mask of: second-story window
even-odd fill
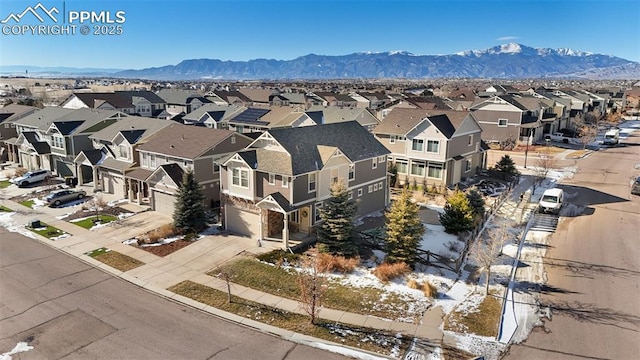
[[[315,173],[311,173],[308,177],[308,191],[311,192],[315,191],[316,189],[316,175]]]
[[[289,178],[286,176],[282,176],[282,188],[283,186],[285,188],[289,186]]]
[[[141,153],[141,166],[144,167],[148,167],[149,165],[149,157],[147,153]]]
[[[64,149],[64,139],[62,136],[56,135],[52,135],[51,138],[51,146],[55,148]]]
[[[377,159],[375,158],[373,159],[372,160],[372,169],[377,169]]]
[[[331,168],[330,175],[331,179],[331,183],[332,185],[338,182],[339,177],[338,176],[338,169],[336,168],[332,169]]]
[[[275,178],[275,174],[268,174],[268,183],[271,185],[275,185],[276,180]]]
[[[351,181],[355,179],[355,167],[354,165],[350,165],[349,168],[348,180]]]
[[[232,171],[232,183],[233,185],[242,187],[247,188],[249,187],[249,174],[248,170],[244,169],[234,168]]]
[[[157,167],[156,166],[156,155],[154,154],[149,154],[149,166],[153,168]]]
[[[506,119],[498,119],[498,126],[501,127],[507,127],[508,125],[508,120]]]
[[[416,151],[423,152],[424,150],[424,140],[422,139],[413,139],[412,142],[412,151]]]
[[[468,146],[472,146],[473,144],[473,135],[469,135],[468,138]]]
[[[119,157],[127,159],[129,158],[129,153],[128,148],[126,145],[122,145],[122,144],[118,146],[119,153]]]
[[[439,141],[437,140],[428,140],[427,147],[427,152],[432,153],[439,153]]]

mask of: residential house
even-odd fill
[[[390,151],[389,164],[394,164],[397,170],[399,184],[407,184],[421,186],[451,186],[460,182],[463,178],[475,175],[478,168],[484,165],[484,152],[481,146],[482,129],[472,114],[468,112],[435,110],[427,111],[420,109],[408,109],[396,108],[389,113],[373,131],[377,139]]]
[[[169,89],[163,89],[157,92],[157,95],[165,101],[167,105],[165,110],[174,117],[181,115],[187,114],[197,109],[201,106],[207,103],[212,103],[207,98],[194,91]]]
[[[217,90],[213,92],[215,96],[223,101],[227,104],[234,105],[241,107],[248,107],[252,105],[252,100],[242,93],[238,91],[221,90]],[[217,104],[224,105],[224,103],[216,102]]]
[[[498,143],[511,142],[514,144],[519,140],[522,126],[532,121],[536,121],[531,117],[525,116],[529,110],[512,96],[508,95],[499,95],[486,99],[482,99],[471,107],[470,110],[482,128],[482,139],[489,143]]]
[[[370,132],[379,122],[378,118],[367,108],[347,107],[348,108],[333,106],[312,106],[305,112],[318,124],[328,124],[341,122],[356,121],[362,126]]]
[[[315,92],[312,97],[318,97],[322,99],[322,105],[330,106],[345,107],[357,107],[358,103],[355,99],[351,98],[349,95],[330,92]]]
[[[270,128],[293,127],[315,125],[314,121],[307,115],[301,106],[271,106],[267,107],[252,107],[236,114],[227,121],[228,129],[241,133],[247,133],[260,132]]]
[[[204,104],[204,105],[182,117],[182,123],[189,125],[196,125],[205,126],[211,128],[217,128],[228,129],[228,120],[234,117],[247,109],[247,108],[241,105],[234,104],[232,105]]]
[[[92,142],[92,148],[82,151],[75,157],[74,162],[81,170],[77,172],[79,184],[93,183],[94,190],[98,190],[141,203],[144,198],[148,198],[148,188],[143,180],[127,177],[127,173],[139,168],[140,164],[139,156],[136,147],[157,131],[173,124],[173,122],[165,121],[143,117],[129,116],[122,119],[91,134],[89,138]],[[90,177],[84,176],[91,173]]]
[[[37,107],[14,104],[10,104],[0,108],[0,162],[18,162],[17,157],[17,150],[14,146],[18,136],[14,122],[39,110]]]
[[[624,91],[623,100],[624,98],[623,105],[623,109],[628,110],[635,110],[636,113],[640,106],[640,86],[635,86],[631,88]]]
[[[271,89],[249,88],[239,88],[238,91],[251,101],[251,105],[262,105],[267,106],[271,104],[272,96],[277,94],[277,91]]]
[[[219,163],[220,159],[228,155],[246,147],[251,141],[250,137],[227,130],[192,126],[176,123],[172,124],[154,133],[135,149],[139,152],[140,168],[124,174],[125,178],[136,180],[144,180],[149,189],[150,203],[153,210],[171,215],[174,210],[175,195],[179,188],[183,173],[191,169],[205,197],[205,207],[214,209],[220,202],[220,182]]]
[[[108,110],[116,110],[128,114],[134,114],[145,117],[156,117],[163,112],[166,106],[166,102],[153,92],[145,90],[137,90],[134,91],[96,92],[75,92],[62,102],[60,106],[64,108],[73,109],[90,108]]]
[[[238,234],[258,239],[282,240],[284,247],[289,248],[289,238],[303,238],[312,233],[313,227],[321,221],[320,214],[325,203],[330,197],[330,187],[334,182],[343,181],[349,190],[349,198],[356,200],[358,207],[357,217],[384,210],[389,201],[386,168],[388,150],[356,121],[292,128],[269,129],[256,138],[247,148],[226,158],[222,164],[221,174],[224,228]]]
[[[77,168],[74,160],[79,153],[84,150],[89,150],[93,148],[90,135],[116,122],[127,115],[115,110],[102,110],[85,108],[75,109],[55,108],[45,108],[15,122],[17,131],[19,135],[16,144],[18,148],[18,158],[22,166],[31,169],[41,168],[50,170],[63,177],[68,176],[90,178],[92,175],[90,171],[81,175],[77,173]]]

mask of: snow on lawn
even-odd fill
[[[16,212],[0,212],[0,226],[4,227],[10,232],[19,233],[30,238],[36,239],[35,234],[27,229],[23,225],[19,225],[11,218]]]
[[[14,348],[11,351],[0,354],[0,360],[11,360],[13,355],[23,352],[26,352],[31,350],[35,348],[34,347],[27,344],[29,343],[26,342],[18,342]]]
[[[445,336],[451,337],[456,340],[456,347],[471,353],[481,355],[486,359],[499,359],[501,353],[505,350],[505,346],[495,341],[495,338],[491,337],[487,337],[470,334],[457,333],[445,330]]]
[[[389,359],[385,356],[376,356],[370,353],[361,352],[356,350],[335,345],[327,343],[316,342],[309,345],[317,348],[344,355],[350,358],[365,360],[376,360]]]
[[[422,238],[421,246],[420,248],[425,251],[440,255],[447,256],[454,259],[458,257],[459,253],[464,246],[463,242],[459,241],[457,236],[445,232],[444,226],[438,225],[424,224],[426,231]],[[456,246],[458,251],[452,251]]]

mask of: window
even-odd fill
[[[213,159],[213,163],[212,165],[213,169],[213,173],[219,172],[220,168],[219,161],[221,159]]]
[[[231,144],[235,144],[236,142],[236,138],[235,136],[231,136]],[[243,127],[239,127],[239,130],[237,131],[241,132],[242,128]]]
[[[128,148],[126,145],[122,144],[118,146],[119,153],[119,157],[127,159],[129,158],[129,153]]]
[[[149,165],[149,158],[147,153],[142,153],[141,156],[141,163],[142,167],[148,167]]]
[[[321,216],[320,216],[322,209],[322,202],[317,202],[315,205],[315,222],[319,222],[321,220]]]
[[[396,140],[396,136],[394,135],[390,135],[389,139],[389,143],[391,144],[395,144]]]
[[[411,175],[420,176],[424,176],[425,174],[425,163],[416,161],[411,163]]]
[[[433,178],[442,179],[443,165],[434,163],[429,163],[428,172],[428,177]]]
[[[149,166],[153,168],[157,167],[156,166],[156,155],[154,154],[149,154]]]
[[[472,146],[473,144],[473,135],[469,135],[468,138],[468,146]]]
[[[368,193],[372,193],[373,191],[373,185],[369,185],[368,188]]]
[[[376,183],[374,184],[373,185],[373,191],[378,191],[378,184]]]
[[[235,168],[233,169],[232,170],[232,183],[233,185],[242,187],[247,188],[249,187],[249,174],[248,170],[244,169],[241,169]]]
[[[299,210],[295,210],[289,214],[289,221],[295,223],[300,223],[299,218]]]
[[[507,127],[508,125],[508,120],[506,119],[498,119],[498,126],[501,127]]]
[[[316,173],[310,173],[308,177],[308,192],[314,192],[316,189]]]
[[[427,144],[427,152],[434,153],[439,153],[439,141],[437,140],[429,140]]]
[[[421,152],[424,151],[424,140],[422,139],[413,139],[412,144],[412,150]]]
[[[56,135],[52,135],[51,140],[51,146],[56,148],[63,149],[64,149],[64,138],[60,136]]]
[[[352,200],[353,198],[353,192],[351,191],[349,192],[348,193],[348,200]]]
[[[397,159],[395,163],[396,165],[397,172],[401,174],[408,174],[408,161],[406,160],[401,160]]]
[[[372,159],[372,169],[376,169],[377,167],[377,159],[373,158],[375,159]]]
[[[383,190],[383,182],[379,182],[378,185],[379,190]]]
[[[361,188],[356,191],[358,191],[357,196],[360,197],[361,197],[363,193],[363,189]]]
[[[338,169],[336,168],[330,170],[330,183],[333,184],[337,183],[338,181]]]
[[[378,163],[384,163],[386,161],[385,156],[379,156],[378,159]]]
[[[355,167],[354,165],[350,165],[349,167],[349,171],[348,178],[350,181],[355,179]]]
[[[467,172],[471,171],[472,165],[472,160],[470,159],[466,159],[465,164],[465,172]]]
[[[282,176],[282,186],[283,188],[287,188],[289,185],[289,178],[285,176]]]

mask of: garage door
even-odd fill
[[[153,210],[171,216],[173,216],[174,209],[175,197],[172,195],[157,191],[153,191]]]
[[[105,184],[104,191],[116,195],[117,199],[126,198],[124,187],[124,179],[113,174],[107,173],[103,173],[103,180]]]
[[[245,236],[257,239],[259,238],[260,226],[260,218],[259,214],[251,213],[246,211],[242,211],[239,209],[229,205],[225,206],[225,221],[226,229],[239,235]]]

